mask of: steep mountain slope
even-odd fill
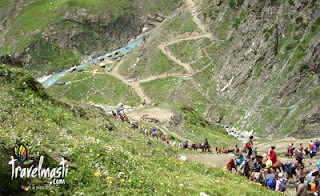
[[[125,93],[111,98],[103,104],[117,103],[122,99],[133,105],[138,105],[144,98],[149,103],[169,103],[174,106],[185,104],[194,107],[200,106],[205,117],[209,120],[233,126],[241,130],[254,131],[257,135],[264,136],[290,135],[304,137],[317,135],[320,127],[319,46],[320,35],[319,2],[301,0],[297,1],[285,0],[262,1],[254,0],[230,0],[226,1],[214,0],[196,1],[187,0],[179,2],[174,0],[163,1],[156,5],[153,1],[133,2],[109,0],[104,8],[106,2],[96,1],[92,3],[83,0],[78,2],[72,1],[10,1],[3,3],[1,17],[5,18],[2,23],[2,53],[10,53],[15,51],[35,75],[40,75],[60,69],[80,61],[87,54],[97,54],[119,46],[140,33],[143,26],[147,23],[155,28],[151,30],[142,46],[134,51],[109,74],[121,80],[132,88],[141,99],[137,99],[134,93],[128,92],[133,97],[125,98]],[[75,92],[77,85],[55,90],[61,94],[68,92]],[[89,97],[90,91],[82,93],[83,97]],[[104,92],[93,87],[92,92]],[[99,98],[91,97],[98,101],[102,100],[103,94]],[[162,23],[163,15],[168,15]],[[110,88],[103,91],[110,92]],[[100,83],[100,79],[94,81]]]
[[[98,69],[98,73],[75,73],[69,74],[61,78],[58,82],[66,82],[64,86],[54,85],[50,86],[47,90],[76,101],[98,104],[104,108],[110,108],[120,102],[132,107],[141,104],[142,100],[145,99],[147,104],[160,103],[155,106],[163,109],[172,108],[183,119],[169,124],[165,122],[161,125],[171,133],[198,143],[202,142],[206,137],[216,145],[231,145],[237,142],[231,137],[226,136],[222,133],[223,129],[207,121],[202,114],[204,108],[202,104],[208,102],[208,98],[203,96],[201,90],[195,82],[191,79],[190,75],[205,70],[201,68],[192,74],[193,68],[187,64],[182,62],[169,51],[167,47],[179,42],[199,40],[203,38],[204,42],[200,46],[206,47],[210,46],[212,42],[210,33],[203,33],[193,19],[191,12],[187,6],[183,6],[167,17],[164,22],[157,27],[149,34],[147,34],[147,39],[138,50],[133,50],[132,54],[127,58],[104,69]],[[131,90],[124,91],[123,85],[114,85],[114,76],[133,89],[141,100],[137,100]],[[174,104],[160,104],[165,98],[169,103],[172,99]],[[201,59],[196,63],[198,67],[204,65]],[[151,93],[147,95],[144,91],[143,88],[148,88]],[[185,107],[184,103],[193,103],[192,107]],[[165,113],[160,113],[155,118],[167,115],[170,115]],[[92,71],[98,67],[94,66],[87,69]],[[103,76],[103,72],[113,77]],[[181,99],[177,102],[177,98]]]
[[[253,131],[260,136],[292,135],[303,137],[310,137],[319,134],[320,90],[319,84],[320,62],[319,43],[320,39],[320,6],[318,1],[253,1],[244,1],[240,0],[220,1],[208,0],[204,1],[187,1],[176,13],[191,11],[193,21],[198,23],[196,35],[211,33],[211,39],[201,38],[192,40],[184,39],[192,36],[185,34],[165,34],[164,28],[166,21],[151,32],[144,46],[137,52],[128,57],[128,61],[120,72],[126,77],[138,77],[139,69],[148,69],[149,64],[140,59],[148,59],[148,62],[157,62],[156,58],[149,54],[146,48],[154,48],[165,44],[166,55],[178,59],[182,63],[190,65],[194,69],[192,74],[186,74],[187,80],[181,77],[165,78],[150,81],[141,84],[154,102],[195,103],[205,105],[204,112],[207,118],[236,127],[241,130]],[[200,96],[194,96],[195,92],[200,93]],[[129,62],[130,59],[139,59],[135,61]],[[129,73],[124,70],[133,69]],[[161,86],[167,86],[163,89],[171,90],[162,90]],[[180,40],[178,43],[170,40]]]
[[[318,1],[229,1],[218,6],[212,2],[208,1],[204,4],[203,15],[214,35],[225,40],[225,46],[217,51],[221,53],[223,65],[216,71],[213,78],[216,84],[217,93],[220,94],[218,103],[225,104],[231,111],[226,120],[243,129],[252,129],[261,133],[266,136],[276,134],[293,134],[303,136],[316,136],[320,126],[318,117],[320,104],[319,84],[320,62],[319,55],[320,33],[320,6]],[[238,112],[231,108],[237,108]],[[306,118],[310,118],[309,122]]]
[[[119,80],[111,76],[104,74],[100,72],[95,74],[96,73],[89,73],[73,73],[66,76],[61,79],[61,81],[68,81],[68,83],[62,86],[54,85],[49,88],[49,91],[53,92],[62,97],[65,97],[78,102],[82,102],[103,105],[107,105],[116,106],[120,102],[125,103],[131,106],[138,106],[141,102],[141,101],[135,92],[130,87],[123,83]]]
[[[70,66],[81,61],[86,57],[104,53],[121,46],[140,34],[145,25],[154,28],[147,33],[143,44],[118,63],[114,60],[106,69],[98,69],[98,65],[87,68],[82,72],[70,73],[60,79],[66,85],[56,85],[44,90],[26,70],[0,65],[0,194],[12,195],[35,190],[21,189],[21,185],[43,185],[49,181],[35,179],[28,181],[21,179],[11,181],[9,161],[13,146],[22,143],[26,145],[31,155],[38,159],[41,154],[46,157],[45,166],[56,167],[62,156],[68,160],[71,167],[65,186],[50,186],[45,190],[39,190],[36,194],[75,195],[154,195],[199,195],[200,191],[212,195],[270,195],[275,194],[256,184],[250,183],[244,178],[224,172],[220,169],[177,159],[178,154],[187,152],[142,135],[126,123],[122,123],[92,104],[98,104],[102,108],[122,102],[131,106],[139,122],[144,111],[160,111],[157,115],[166,116],[169,122],[149,124],[145,122],[144,126],[150,130],[153,126],[160,128],[172,142],[188,141],[198,143],[207,137],[211,145],[229,147],[241,143],[223,132],[223,125],[229,125],[241,130],[251,130],[263,139],[287,136],[307,137],[318,136],[320,128],[320,3],[316,0],[187,0],[183,1],[173,0],[76,0],[2,0],[0,4],[0,54],[11,54],[24,62],[24,66],[30,70],[34,76],[41,76]],[[20,66],[20,62],[6,55],[5,61]],[[277,144],[283,150],[291,140],[286,139]],[[229,156],[225,155],[220,165],[224,165]],[[144,99],[148,105],[137,107]],[[269,148],[270,141],[262,147]],[[198,156],[191,154],[191,158]]]
[[[42,76],[62,68],[70,67],[72,65],[78,63],[85,57],[99,53],[105,52],[118,47],[139,35],[145,25],[151,27],[160,22],[166,14],[170,13],[173,9],[179,5],[179,0],[166,0],[161,2],[145,0],[140,1],[116,0],[96,0],[92,1],[84,0],[77,1],[71,0],[53,0],[47,1],[41,0],[21,1],[7,0],[1,2],[0,7],[1,11],[0,18],[1,23],[0,30],[0,54],[13,54],[21,59],[25,62],[28,69],[38,76]]]
[[[231,195],[249,194],[254,195],[273,195],[274,193],[254,183],[250,183],[243,177],[227,173],[218,168],[178,160],[175,155],[181,150],[145,137],[136,130],[130,129],[126,123],[122,123],[98,109],[87,105],[80,105],[55,98],[45,93],[44,89],[34,80],[32,76],[22,69],[14,69],[4,66],[0,66],[0,160],[0,193],[6,195],[26,194],[79,195],[108,195],[112,194],[121,195],[126,194],[142,195],[146,194],[173,195],[199,195],[200,191],[212,195],[221,195],[227,193]],[[44,166],[53,168],[58,165],[62,156],[68,160],[69,170],[65,185],[58,186],[52,185],[46,186],[49,180],[34,178],[30,180],[20,179],[11,179],[11,166],[7,164],[13,154],[13,148],[17,143],[22,143],[29,149],[29,157],[34,156],[36,163],[42,154],[45,158]],[[38,190],[26,188],[21,189],[21,185],[43,186],[48,188]]]

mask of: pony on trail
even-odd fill
[[[260,164],[262,168],[266,168],[266,163],[267,159],[266,155],[265,157],[257,155],[256,154],[255,160],[256,158],[256,162]],[[279,170],[280,172],[283,171],[284,173],[284,166],[279,160],[274,164],[273,163],[272,167],[275,171]]]
[[[285,172],[284,167],[284,166],[279,160],[274,164],[273,163],[272,167],[275,171],[279,170],[281,172]]]
[[[228,149],[229,148],[220,147],[216,147],[216,150],[217,154],[223,154],[221,153],[228,154],[229,152],[233,152],[234,150],[232,147]]]
[[[232,172],[233,167],[237,173],[237,164],[235,163],[235,159],[233,158],[232,157],[226,165],[227,170],[230,172]]]
[[[227,154],[228,154],[228,149],[226,148],[222,148],[222,153]]]
[[[159,137],[158,134],[155,132],[151,133],[151,135],[152,137],[157,139],[158,141]]]
[[[216,150],[217,154],[222,154],[222,148],[220,147],[216,147]]]
[[[225,150],[227,150],[227,153],[233,153],[235,151],[233,147],[231,147]]]
[[[165,141],[166,139],[166,138],[165,134],[161,131],[160,130],[159,136],[161,140]]]
[[[200,149],[202,150],[202,152],[206,151],[211,152],[210,148],[211,148],[209,144],[205,145],[197,144],[192,144],[191,148],[192,146],[192,150],[193,148],[196,152],[199,148]]]

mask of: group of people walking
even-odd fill
[[[318,140],[309,142],[307,147],[304,149],[302,142],[295,148],[293,143],[289,144],[285,153],[288,158],[287,164],[282,164],[277,155],[276,150],[276,146],[271,146],[268,151],[261,156],[257,155],[257,148],[253,148],[253,137],[251,136],[244,146],[243,153],[235,150],[232,155],[232,159],[227,163],[227,169],[231,172],[233,168],[238,169],[240,173],[247,176],[250,180],[259,182],[268,188],[276,191],[283,192],[287,189],[288,179],[295,177],[296,181],[296,196],[306,196],[308,191],[312,192],[317,196],[319,192],[318,190],[319,184],[320,162],[315,163],[316,169],[311,171],[307,169],[304,163],[306,158],[310,157],[310,159],[316,156],[320,144]],[[288,159],[292,158],[291,163]],[[312,167],[311,162],[309,167]]]
[[[224,150],[228,152],[232,152],[232,157],[227,165],[227,169],[231,172],[233,168],[237,171],[246,176],[251,180],[260,183],[269,189],[281,192],[283,192],[287,189],[288,179],[295,177],[296,181],[296,196],[307,196],[308,191],[312,191],[316,196],[318,194],[320,167],[320,161],[315,164],[317,168],[314,170],[310,171],[305,168],[305,159],[309,157],[311,159],[316,156],[320,143],[318,140],[310,141],[305,148],[302,143],[295,147],[293,143],[289,144],[285,153],[285,155],[288,159],[293,159],[293,161],[282,164],[277,155],[276,150],[276,146],[271,146],[268,151],[261,156],[258,156],[257,147],[254,147],[253,141],[254,137],[250,136],[245,144],[242,153],[236,144],[232,149],[221,149],[219,146],[216,149],[220,148],[220,152]],[[162,138],[166,143],[170,144],[170,139],[165,137],[162,131],[156,128],[152,128],[152,131],[149,132],[140,124],[139,129],[151,136]],[[127,115],[123,113],[113,111],[112,114],[123,122],[129,122]],[[185,148],[190,148],[187,140],[184,142],[179,144],[180,147]],[[198,146],[209,146],[208,138]]]

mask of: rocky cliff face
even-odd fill
[[[320,95],[319,77],[320,55],[319,47],[320,43],[320,10],[319,1],[314,0],[282,1],[278,0],[268,1],[243,0],[213,1],[203,1],[203,19],[209,26],[214,35],[224,40],[223,48],[210,55],[215,58],[219,55],[222,65],[215,68],[216,72],[213,77],[217,85],[210,90],[212,98],[218,95],[218,103],[228,106],[226,114],[223,114],[225,123],[229,123],[241,129],[253,130],[264,136],[284,135],[315,136],[320,133],[319,117]]]

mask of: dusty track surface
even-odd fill
[[[140,110],[142,111],[137,110],[129,113],[128,114],[129,117],[135,120],[140,120],[141,116],[146,115],[148,115],[148,117],[159,119],[160,123],[165,123],[171,120],[171,116],[172,118],[175,114],[172,110],[168,109],[160,108],[150,108],[152,109]]]
[[[185,0],[185,2],[187,6],[192,14],[192,16],[193,20],[200,30],[205,33],[206,31],[207,33],[206,27],[198,17],[199,14],[200,16],[200,14],[197,9],[197,7],[193,0]]]

